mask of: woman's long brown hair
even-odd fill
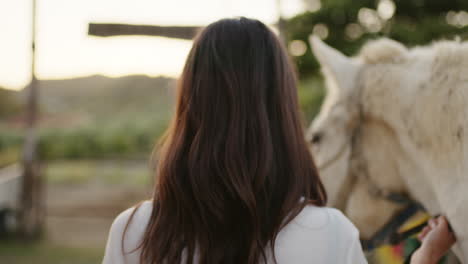
[[[209,25],[196,37],[179,82],[176,113],[160,151],[152,214],[141,245],[141,262],[151,264],[182,263],[218,264],[241,263],[254,264],[267,261],[267,250],[273,250],[275,239],[281,228],[293,219],[306,204],[325,205],[326,195],[305,140],[299,113],[295,72],[282,45],[275,35],[262,23],[257,20],[242,18],[224,19]]]

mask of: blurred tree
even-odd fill
[[[308,44],[308,39],[311,34],[317,34],[329,44],[337,48],[348,55],[355,54],[365,41],[382,36],[391,38],[410,46],[426,44],[434,40],[443,39],[453,39],[456,35],[466,40],[468,25],[468,1],[463,0],[336,0],[304,0],[311,10],[290,19],[287,23],[288,40],[290,52],[294,55],[301,77],[306,77],[317,72],[318,65],[313,56]]]

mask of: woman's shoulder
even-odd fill
[[[346,236],[357,237],[359,236],[359,231],[354,225],[340,210],[329,207],[321,207],[313,205],[307,205],[302,210],[291,222],[295,224],[307,229],[332,229]],[[129,239],[132,240],[130,236],[137,236],[145,231],[152,213],[153,205],[152,200],[148,200],[139,204],[120,213],[115,219],[112,225],[111,230],[123,235],[125,229],[127,229],[127,233],[125,235],[125,240]]]
[[[132,250],[138,247],[141,242],[142,238],[150,219],[152,211],[153,205],[152,201],[148,200],[149,201],[144,201],[133,207],[127,209],[119,214],[114,220],[110,229],[108,243],[110,242],[116,245],[122,245],[119,243],[113,243],[115,241],[123,241],[124,248],[127,249]]]
[[[127,209],[120,213],[115,219],[112,224],[112,228],[119,229],[124,229],[128,224],[128,228],[135,227],[139,226],[140,227],[144,226],[146,229],[146,225],[147,225],[152,212],[153,204],[151,200],[147,200],[142,202],[137,205]]]
[[[108,264],[139,263],[140,251],[139,247],[141,243],[152,212],[152,201],[145,201],[120,213],[114,220],[111,226],[106,246],[104,258],[102,264]]]
[[[334,208],[326,207],[321,207],[313,205],[307,205],[296,217],[293,222],[305,228],[312,229],[331,229],[344,235],[348,235],[352,237],[358,237],[359,235],[358,229],[354,225],[340,210]]]
[[[356,227],[339,210],[332,208],[307,205],[282,231],[278,238],[277,249],[278,257],[286,263],[305,263],[304,261],[320,263],[347,263],[360,264],[367,263],[364,257],[359,241],[359,233]],[[291,259],[296,261],[286,262]]]

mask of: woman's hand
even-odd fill
[[[440,216],[440,217],[429,220],[428,224],[422,231],[418,236],[419,239],[422,243],[421,247],[414,253],[410,263],[414,264],[434,264],[438,262],[446,253],[451,247],[455,243],[456,239],[454,235],[450,230],[447,220],[444,216]]]

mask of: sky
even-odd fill
[[[88,22],[102,22],[168,25],[205,25],[224,17],[243,16],[256,18],[268,24],[273,24],[278,16],[277,0],[37,0],[37,40],[36,49],[37,67],[36,71],[38,79],[62,79],[99,74],[114,77],[133,74],[144,74],[152,76],[162,75],[176,77],[181,71],[186,57],[191,47],[191,41],[178,40],[158,37],[133,36],[102,38],[87,36]],[[11,89],[21,89],[30,81],[31,41],[31,20],[32,0],[0,0],[0,87]],[[287,18],[305,10],[304,0],[282,0],[281,13]]]

